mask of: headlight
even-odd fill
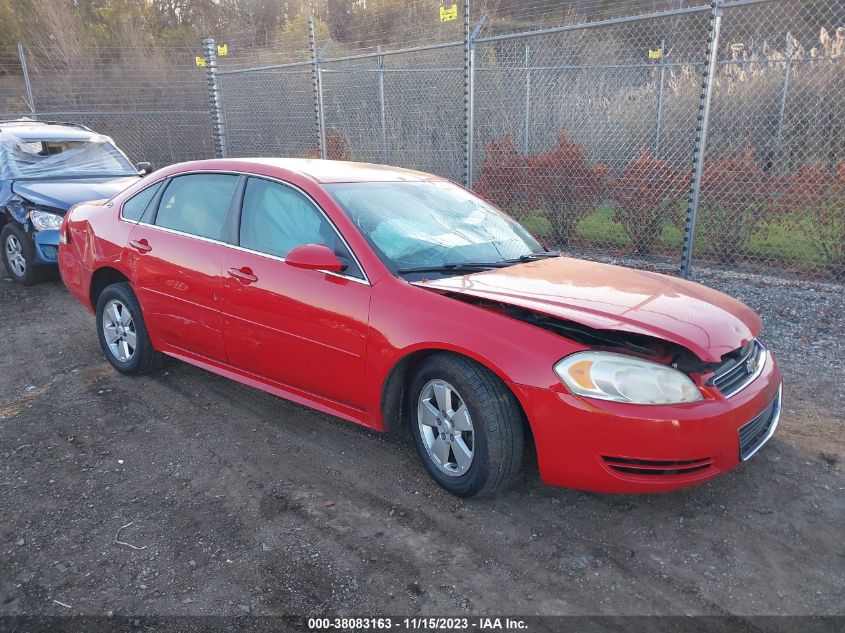
[[[60,228],[62,221],[62,216],[53,213],[36,210],[32,210],[29,214],[29,218],[36,230],[40,231]]]
[[[561,360],[554,367],[555,372],[566,386],[577,395],[605,400],[638,404],[667,404],[693,402],[702,399],[702,395],[690,378],[676,369],[622,354],[594,351],[576,353]]]

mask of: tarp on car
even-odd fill
[[[107,176],[114,177],[137,175],[137,170],[126,157],[107,136],[92,134],[86,139],[73,138],[59,139],[52,137],[43,141],[29,137],[23,138],[8,130],[0,130],[0,180],[44,179],[48,178],[52,179]],[[43,143],[63,146],[61,152],[53,153]]]

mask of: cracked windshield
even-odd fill
[[[542,254],[544,249],[521,225],[477,196],[454,184],[443,181],[419,182],[347,183],[332,184],[326,187],[386,264],[394,269],[403,270],[427,267],[496,264]]]

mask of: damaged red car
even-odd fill
[[[775,359],[759,338],[762,322],[748,306],[706,287],[673,277],[563,257],[545,250],[521,225],[465,188],[433,175],[384,166],[294,159],[225,159],[180,164],[158,171],[111,199],[74,206],[61,225],[59,256],[62,278],[73,295],[96,315],[96,331],[107,360],[121,373],[138,374],[156,369],[166,355],[373,429],[409,434],[429,475],[446,490],[460,496],[490,495],[504,488],[518,474],[526,442],[534,442],[541,479],[551,485],[614,493],[662,492],[703,482],[748,460],[775,432],[781,409],[781,378]]]

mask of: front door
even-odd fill
[[[223,314],[226,352],[231,364],[267,379],[357,408],[363,408],[365,354],[370,292],[370,287],[336,230],[318,207],[300,191],[275,181],[252,177],[246,184],[241,214],[239,246],[227,248],[223,263]],[[320,243],[331,247],[349,267],[340,275],[294,268],[284,262],[284,257],[292,248],[308,243]]]

